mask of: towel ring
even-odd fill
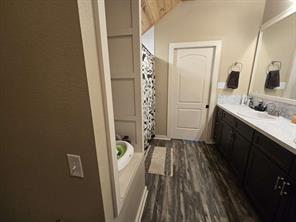
[[[239,62],[235,62],[231,67],[231,71],[234,71],[234,68],[237,68],[239,72],[241,72],[243,67],[243,64]]]
[[[272,67],[275,68],[276,66],[277,69],[275,70],[281,70],[281,67],[282,65],[280,61],[273,61],[268,65],[267,69],[267,73],[270,72]]]

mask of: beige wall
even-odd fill
[[[22,221],[26,222],[55,221],[59,219],[66,221],[81,222],[105,221],[100,190],[100,184],[97,164],[87,81],[86,77],[78,15],[77,1],[42,1],[38,0],[22,1],[1,1],[0,12],[1,16],[0,23],[1,35],[0,74],[1,91],[0,95],[1,107],[1,122],[0,175],[1,179],[0,186],[0,221]],[[70,177],[66,159],[66,153],[77,154],[81,156],[85,177],[82,179]]]
[[[263,23],[274,17],[282,12],[286,10],[293,5],[293,2],[289,0],[266,0],[266,3],[264,12]]]
[[[155,45],[156,67],[156,134],[162,135],[166,135],[167,115],[167,108],[168,66],[168,49],[169,43],[178,42],[220,40],[223,41],[219,80],[217,81],[225,82],[228,75],[228,70],[232,63],[238,61],[243,63],[243,69],[240,80],[239,88],[235,90],[218,90],[218,93],[229,94],[234,94],[247,93],[258,32],[262,19],[265,0],[235,1],[216,1],[210,0],[208,1],[187,1],[180,4],[159,22],[155,27]]]

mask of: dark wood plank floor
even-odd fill
[[[146,222],[150,221],[157,222],[181,222],[183,221],[194,222],[258,222],[257,217],[241,189],[237,184],[235,178],[229,170],[227,164],[218,153],[214,146],[210,146],[203,143],[180,140],[162,141],[164,140],[154,140],[151,146],[162,146],[174,149],[174,173],[173,177],[150,174],[146,173],[146,184],[149,191],[141,222]],[[148,161],[146,161],[146,172],[149,165]]]

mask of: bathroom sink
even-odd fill
[[[263,120],[276,120],[277,118],[278,117],[272,116],[270,115],[265,112],[251,111],[239,111],[238,114],[243,116],[246,117],[254,119]]]

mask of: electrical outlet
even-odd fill
[[[84,176],[82,166],[81,159],[79,155],[67,154],[66,155],[68,160],[69,172],[70,170],[70,175],[74,177],[78,177],[83,178]]]
[[[225,89],[226,87],[226,82],[218,82],[217,87],[219,89]]]

